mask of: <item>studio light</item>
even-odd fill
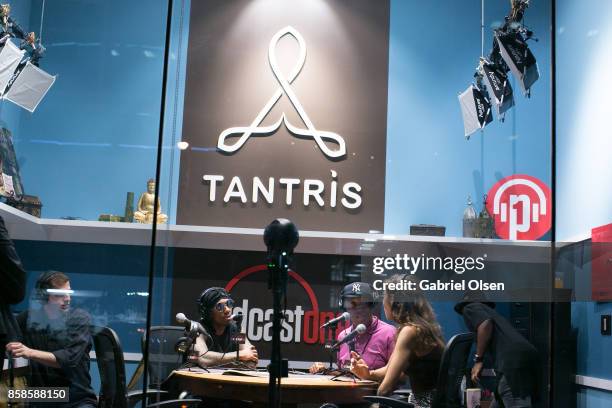
[[[520,30],[507,32],[495,31],[495,38],[501,57],[519,83],[524,95],[529,95],[531,86],[536,82],[539,77],[539,73],[537,63],[535,58],[528,46],[526,41]]]
[[[8,84],[24,56],[25,52],[24,50],[20,50],[12,41],[5,39],[4,46],[1,47],[0,54],[0,96],[4,96],[5,91]]]
[[[458,96],[461,108],[464,125],[465,137],[469,139],[470,135],[483,128],[492,121],[491,105],[485,93],[479,88],[471,84],[466,90]]]
[[[486,59],[482,58],[480,64],[479,69],[489,96],[490,102],[495,108],[498,118],[502,119],[505,112],[511,108],[514,104],[513,92],[506,73],[503,68],[494,64]]]
[[[34,32],[27,33],[9,16],[10,8],[7,4],[0,7],[0,97],[10,101],[27,110],[33,112],[46,94],[55,81],[56,77],[49,74],[37,66],[45,51],[45,47],[42,44],[40,38],[37,40]],[[17,38],[22,40],[18,47],[14,42]]]
[[[514,97],[512,88],[508,80],[508,72],[512,72],[516,78],[525,96],[529,96],[531,87],[539,77],[537,62],[527,44],[527,40],[532,38],[533,33],[522,24],[524,13],[529,5],[529,0],[511,0],[511,10],[503,25],[494,31],[493,47],[487,59],[481,53],[480,62],[475,72],[476,85],[472,85],[464,92],[459,95],[466,138],[479,129],[483,128],[492,121],[491,108],[495,107],[498,118],[503,121],[506,112],[514,106]],[[484,27],[484,2],[482,2],[482,14],[481,27]],[[482,30],[481,39],[484,49],[484,30]]]
[[[29,111],[33,112],[55,81],[56,77],[49,74],[28,61],[22,69],[17,71],[14,81],[8,87],[6,92],[2,97]]]

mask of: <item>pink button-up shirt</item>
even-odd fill
[[[355,351],[360,354],[368,366],[370,370],[384,367],[388,362],[395,346],[396,328],[374,316],[372,322],[367,328],[366,332],[356,337],[355,342]],[[338,362],[340,367],[347,367],[350,363],[350,351],[348,343],[340,346],[338,354]],[[349,332],[353,330],[353,325],[341,332],[338,336],[338,341],[345,337]]]

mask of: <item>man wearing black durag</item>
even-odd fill
[[[490,408],[496,408],[502,406],[506,408],[528,408],[532,406],[532,397],[535,393],[535,385],[538,379],[538,352],[511,324],[508,320],[495,311],[495,303],[487,301],[481,292],[472,292],[466,294],[461,302],[455,305],[455,311],[463,316],[466,326],[476,334],[476,351],[471,376],[473,382],[478,383],[483,367],[483,359],[486,354],[491,356],[496,374],[498,384],[495,394],[495,399]]]
[[[240,330],[236,323],[231,318],[234,302],[229,293],[220,287],[212,287],[205,290],[199,297],[198,302],[202,326],[207,330],[208,336],[202,334],[196,339],[195,349],[197,356],[197,363],[203,367],[222,365],[234,362],[241,364],[247,364],[254,368],[258,361],[258,352],[246,337],[243,343],[235,341]]]

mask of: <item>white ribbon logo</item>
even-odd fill
[[[272,38],[269,45],[268,58],[272,71],[280,86],[257,115],[249,127],[232,127],[225,130],[219,135],[217,147],[221,151],[232,153],[240,149],[252,135],[264,135],[271,134],[277,131],[283,122],[287,129],[297,137],[313,138],[323,153],[330,158],[337,158],[346,155],[346,147],[344,139],[339,135],[332,132],[317,130],[300,103],[290,84],[296,79],[304,65],[306,57],[306,44],[300,33],[292,27],[288,26],[278,31]],[[290,35],[297,40],[299,47],[299,55],[298,60],[288,78],[283,77],[278,66],[275,53],[276,47],[281,38],[286,35]],[[287,96],[305,125],[306,129],[300,128],[291,124],[283,113],[277,122],[269,126],[259,126],[283,94]],[[240,135],[239,139],[233,144],[226,144],[226,139],[233,135]],[[332,150],[325,144],[324,139],[338,144],[338,150]]]

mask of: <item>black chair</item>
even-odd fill
[[[122,349],[117,334],[111,329],[107,327],[93,327],[92,332],[97,361],[101,382],[101,387],[98,404],[98,408],[131,408],[142,402],[143,396],[143,390],[127,392],[125,367]],[[182,399],[157,402],[154,406],[165,407],[195,407],[199,405],[202,400],[196,399]],[[165,391],[151,389],[146,391],[145,398],[149,401],[157,401],[161,399],[162,395],[167,394]]]
[[[474,339],[474,333],[466,333],[453,336],[446,345],[441,361],[437,382],[436,390],[431,408],[458,408],[462,407],[461,388],[461,384],[467,371],[467,361],[469,357]],[[378,403],[380,407],[400,408],[414,408],[413,404],[400,400],[389,397],[371,396],[367,396],[363,398],[369,402]]]
[[[175,347],[179,339],[184,336],[185,328],[178,326],[152,326],[150,330],[149,341],[149,348],[148,381],[151,386],[159,388],[164,380],[168,378],[172,371],[180,367],[183,363],[183,356],[176,351]],[[142,350],[144,354],[146,335],[144,335],[142,341]]]
[[[469,378],[467,371],[467,364],[471,351],[475,336],[473,333],[464,333],[453,336],[447,344],[442,359],[437,384],[437,390],[434,397],[432,408],[458,408],[462,406],[461,384],[464,377]]]

